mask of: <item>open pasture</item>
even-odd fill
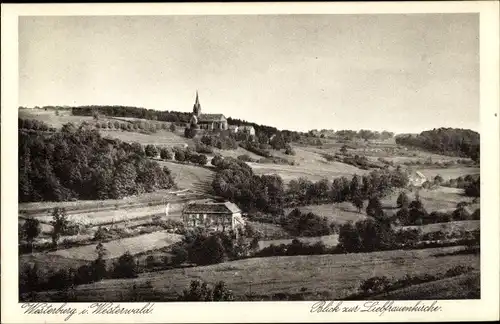
[[[338,243],[338,234],[329,235],[314,237],[296,237],[296,239],[300,240],[302,243],[313,244],[320,242],[322,242],[325,246],[330,247],[335,247]],[[261,249],[268,247],[273,244],[275,245],[288,244],[292,243],[293,239],[290,238],[288,239],[262,240],[258,242],[260,250]]]
[[[433,257],[435,253],[455,251],[457,247],[419,250],[391,251],[367,253],[306,256],[288,256],[246,259],[207,266],[177,269],[142,274],[137,279],[113,279],[76,287],[75,292],[78,301],[119,300],[130,293],[130,288],[134,283],[139,287],[150,286],[140,291],[142,300],[167,300],[172,299],[190,284],[191,280],[203,280],[211,284],[223,280],[238,297],[251,292],[257,295],[268,295],[276,293],[297,293],[304,289],[307,295],[324,299],[337,299],[344,298],[356,292],[362,281],[374,276],[385,276],[396,279],[403,278],[406,274],[413,275],[433,274],[442,273],[456,265],[468,265],[479,271],[480,264],[478,255],[456,255]],[[40,294],[41,300],[51,298],[46,294]]]
[[[444,233],[449,233],[463,231],[472,231],[480,228],[480,220],[468,220],[466,221],[455,221],[443,223],[439,223],[423,225],[419,226],[406,226],[402,228],[407,229],[420,229],[423,234],[428,233],[440,231]]]
[[[214,175],[213,171],[207,168],[189,164],[182,164],[173,162],[163,161],[157,161],[162,166],[166,166],[171,170],[171,174],[175,182],[179,188],[185,189],[189,189],[196,193],[205,194],[210,194],[212,190],[211,186]]]
[[[480,175],[480,167],[456,167],[458,168],[435,169],[430,168],[426,168],[418,169],[420,172],[430,180],[433,179],[436,175],[440,175],[445,181],[447,180],[454,179],[460,177],[464,177],[467,175]]]
[[[367,298],[367,299],[388,300],[408,300],[429,299],[433,300],[462,299],[475,299],[480,298],[480,271],[473,271],[473,272],[458,276],[420,284],[407,287],[386,293]]]
[[[334,178],[344,176],[349,178],[356,174],[361,175],[366,173],[367,171],[345,164],[337,162],[309,162],[309,164],[305,164],[304,162],[298,162],[301,164],[297,165],[263,164],[255,163],[248,163],[252,168],[256,174],[260,175],[267,174],[277,174],[282,177],[285,183],[287,183],[295,179],[302,177],[312,181],[318,181],[324,178],[331,180]]]
[[[166,130],[160,130],[154,133],[149,134],[145,134],[137,132],[133,132],[118,130],[114,130],[102,129],[100,131],[103,137],[108,136],[114,138],[120,139],[122,141],[131,143],[132,142],[136,142],[142,145],[146,145],[150,144],[158,146],[172,147],[175,146],[182,146],[186,144],[190,144],[192,141],[177,134]]]
[[[306,213],[311,212],[317,215],[322,217],[326,217],[329,221],[337,223],[343,223],[351,221],[354,222],[365,219],[367,217],[363,209],[359,214],[355,207],[351,203],[347,202],[331,204],[312,205],[297,207],[301,212]],[[284,211],[287,214],[296,208],[288,208]]]
[[[128,251],[133,255],[151,250],[162,249],[182,240],[182,235],[174,234],[164,231],[158,231],[133,237],[125,238],[104,243],[103,245],[107,251],[106,259],[112,259],[117,258]],[[67,249],[61,249],[47,254],[51,255],[55,255],[70,259],[86,260],[88,261],[93,260],[97,257],[95,244],[90,245],[75,247]]]
[[[33,119],[41,121],[52,127],[57,128],[61,128],[65,124],[72,123],[76,126],[80,125],[81,123],[85,121],[89,123],[94,123],[93,116],[73,116],[70,111],[60,110],[57,116],[55,110],[51,109],[46,111],[43,109],[19,109],[18,114],[19,118],[28,119]],[[112,119],[106,119],[102,119],[112,121]]]
[[[465,196],[462,189],[439,187],[435,189],[421,189],[417,191],[424,207],[429,213],[435,211],[450,211],[456,209],[458,202],[472,202],[474,198]],[[384,207],[391,207],[396,208],[397,198],[400,192],[396,190],[394,193],[382,199],[381,201]],[[412,192],[406,192],[410,200],[414,200],[416,196],[417,190]],[[472,204],[469,208],[473,211],[480,206],[478,204]]]

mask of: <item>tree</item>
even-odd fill
[[[224,281],[219,281],[215,286],[213,290],[213,301],[230,301],[234,300],[234,296],[231,290],[228,289]]]
[[[206,282],[201,283],[199,280],[192,280],[189,289],[185,289],[182,295],[178,297],[180,301],[213,301],[213,293]]]
[[[444,180],[440,175],[436,175],[434,178],[434,184],[437,185],[442,185],[440,184],[444,182]]]
[[[172,263],[175,265],[179,265],[187,261],[188,257],[188,252],[185,248],[178,246],[177,246],[172,249],[173,258],[172,256]]]
[[[160,158],[164,160],[171,160],[173,158],[173,154],[170,149],[163,147],[160,151]]]
[[[176,127],[174,123],[171,123],[169,127],[169,129],[171,132],[175,132],[176,131]]]
[[[347,153],[347,146],[345,145],[343,145],[340,150],[340,152],[341,154],[346,155]]]
[[[134,256],[131,255],[129,251],[127,251],[121,256],[119,258],[114,268],[114,276],[117,278],[133,278],[137,277],[137,265]]]
[[[409,206],[409,225],[420,225],[422,224],[424,219],[428,214],[419,198],[415,200],[413,201],[412,201]]]
[[[402,225],[408,225],[410,224],[409,217],[409,211],[408,207],[402,207],[396,214],[396,216],[399,221]]]
[[[369,201],[366,210],[367,215],[370,216],[374,217],[382,211],[382,206],[380,201],[377,197],[373,197],[369,199]]]
[[[352,203],[357,209],[359,214],[361,211],[364,206],[364,205],[363,201],[359,195],[358,195],[354,197],[353,196]]]
[[[346,252],[356,252],[360,250],[362,246],[361,238],[355,227],[351,222],[347,222],[349,223],[342,224],[339,229],[339,245],[340,249]]]
[[[30,251],[32,251],[34,239],[41,233],[40,224],[38,220],[32,217],[27,218],[22,226],[22,232],[28,243]]]
[[[186,157],[184,152],[180,150],[177,150],[175,153],[175,160],[181,162],[185,161]]]
[[[147,144],[149,145],[146,145],[145,152],[146,156],[151,157],[156,157],[158,154],[158,150],[156,146],[151,144]]]
[[[406,193],[405,192],[401,192],[398,197],[397,200],[397,206],[398,208],[402,208],[406,207],[407,208],[409,203],[409,199]]]
[[[31,294],[31,299],[34,300],[35,298],[35,293],[40,287],[40,270],[38,265],[39,264],[35,263],[32,265],[25,266],[20,274],[19,283],[19,291],[20,295],[27,293]]]
[[[69,223],[67,219],[67,214],[65,208],[63,208],[55,207],[52,213],[53,220],[51,222],[52,227],[53,225],[52,236],[51,234],[53,246],[56,247],[58,243],[59,239],[62,234],[64,234],[67,229]]]

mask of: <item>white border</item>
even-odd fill
[[[499,3],[495,1],[472,2],[463,1],[459,2],[349,3],[276,3],[202,4],[62,4],[53,5],[45,4],[2,5],[1,28],[1,107],[2,171],[1,265],[2,323],[12,323],[63,322],[63,317],[50,315],[30,316],[23,315],[17,300],[18,282],[17,241],[17,125],[18,90],[17,17],[23,15],[177,15],[198,14],[211,15],[234,14],[314,14],[425,13],[457,13],[480,12],[480,61],[481,183],[481,212],[483,216],[481,223],[481,300],[471,301],[439,301],[444,311],[439,313],[387,313],[382,316],[366,313],[309,313],[312,302],[188,303],[156,303],[153,315],[130,316],[74,316],[68,322],[102,323],[107,322],[217,322],[221,323],[248,322],[348,322],[352,321],[385,322],[492,320],[499,318],[499,202],[499,109]]]

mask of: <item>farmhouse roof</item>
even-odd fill
[[[230,213],[232,214],[241,212],[241,211],[236,204],[229,202],[223,203],[197,203],[189,204],[184,208],[184,213],[197,214],[226,214]]]
[[[419,171],[414,172],[417,173],[415,174],[421,178],[427,178]]]
[[[221,121],[226,120],[225,116],[222,114],[200,114],[199,118],[199,122],[206,122]]]
[[[234,125],[229,125],[228,128],[232,130],[234,129],[238,129],[238,126]]]

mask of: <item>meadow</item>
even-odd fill
[[[130,237],[103,243],[103,245],[107,251],[106,259],[113,259],[119,257],[128,251],[133,255],[151,250],[162,249],[182,240],[182,236],[164,231],[158,231],[156,232]],[[96,244],[82,246],[65,249],[61,249],[47,253],[50,255],[55,255],[69,259],[85,260],[88,261],[95,260],[97,256],[96,251]]]
[[[333,235],[328,235],[316,237],[295,237],[302,242],[308,244],[313,244],[321,242],[327,247],[334,247],[339,243],[337,234],[331,234]],[[258,242],[259,246],[259,249],[263,249],[272,245],[279,245],[283,244],[287,245],[292,243],[293,239],[289,238],[289,239],[262,240]]]
[[[202,280],[213,284],[223,279],[237,297],[250,293],[260,296],[267,296],[279,293],[304,293],[308,299],[339,299],[344,298],[356,292],[362,281],[374,276],[386,276],[390,278],[399,279],[407,275],[418,275],[443,273],[455,266],[466,264],[478,271],[480,266],[479,257],[475,255],[452,255],[436,257],[435,254],[456,251],[458,247],[418,250],[390,251],[367,253],[305,256],[288,256],[246,259],[207,266],[167,270],[151,273],[144,273],[135,279],[113,279],[75,287],[75,296],[78,301],[111,301],[130,300],[131,285],[148,288],[138,290],[140,300],[171,300],[190,284],[191,280]],[[38,295],[39,300],[48,300],[53,292],[45,292]]]
[[[302,212],[305,213],[311,212],[317,215],[322,217],[326,217],[329,221],[341,224],[349,221],[354,222],[361,220],[366,219],[367,215],[363,209],[359,214],[355,207],[351,203],[347,202],[341,202],[343,203],[328,204],[312,205],[302,206],[297,208]],[[286,214],[287,214],[296,208],[288,208],[284,210]]]

